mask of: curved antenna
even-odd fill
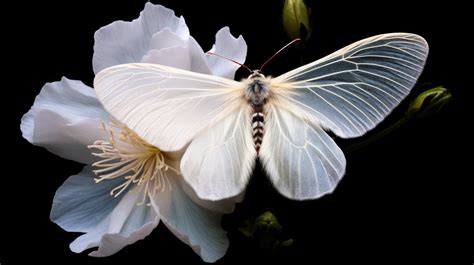
[[[227,57],[223,56],[222,55],[211,52],[207,52],[207,54],[212,55],[225,59],[243,67],[249,71],[250,73],[254,73],[253,72],[250,68],[245,65],[234,60]]]
[[[267,64],[278,54],[289,46],[296,42],[301,41],[301,38],[296,38],[290,42],[280,49],[275,53],[268,59],[263,63],[259,69],[260,72],[266,64]]]

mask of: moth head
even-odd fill
[[[265,78],[265,77],[261,72],[261,70],[253,70],[247,79],[251,79],[259,77],[260,78]]]

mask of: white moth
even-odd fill
[[[180,170],[185,179],[202,199],[217,200],[236,196],[245,189],[257,158],[261,161],[272,183],[282,195],[295,200],[313,199],[332,192],[345,172],[346,160],[341,150],[324,130],[330,130],[339,137],[346,138],[361,136],[384,119],[410,91],[422,71],[428,52],[428,45],[421,36],[405,33],[395,33],[375,36],[359,41],[323,58],[274,78],[266,77],[257,70],[240,82],[219,77],[187,71],[156,64],[124,64],[105,69],[96,76],[94,84],[97,95],[107,111],[149,143],[165,151],[186,150],[181,161]]]

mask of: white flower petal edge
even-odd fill
[[[53,153],[64,158],[86,164],[91,163],[97,160],[90,152],[86,146],[98,139],[103,139],[106,135],[104,131],[98,130],[102,121],[107,120],[108,115],[105,111],[100,103],[97,99],[93,90],[79,81],[71,80],[63,77],[61,81],[45,84],[36,99],[30,110],[22,117],[20,127],[24,138],[33,144],[44,147]]]
[[[142,197],[137,187],[117,198],[110,196],[110,190],[119,185],[124,180],[116,179],[96,184],[94,180],[95,176],[90,166],[86,166],[78,175],[71,176],[57,191],[54,198],[50,219],[67,231],[82,232],[86,233],[71,243],[71,251],[80,252],[93,247],[100,247],[95,251],[91,252],[90,256],[110,256],[124,247],[146,237],[158,224],[159,220],[153,208],[145,205],[137,205]]]
[[[154,34],[166,28],[167,28],[183,40],[189,39],[189,31],[186,25],[183,16],[179,18],[175,16],[173,11],[162,6],[146,3],[144,10],[141,12],[139,18],[131,22],[117,21],[101,28],[95,34],[95,39],[93,61],[93,67],[95,74],[101,70],[114,65],[126,63],[141,62],[143,58],[151,48],[151,40]]]
[[[247,46],[245,41],[242,36],[237,37],[239,38],[234,38],[230,32],[229,27],[225,27],[216,32],[216,42],[210,51],[211,52],[221,55],[234,60],[240,63],[244,63],[246,58],[247,50]],[[218,57],[213,55],[207,55],[207,58],[209,66],[212,70],[213,75],[215,75],[231,79],[234,79],[235,72],[240,68],[240,66],[232,62]]]
[[[166,28],[161,31],[152,37],[160,40],[156,43],[163,43],[158,47],[151,47],[152,49],[146,54],[142,58],[141,62],[149,63],[153,63],[165,65],[183,69],[191,69],[191,58],[189,49],[189,45],[175,34],[174,34],[170,29]]]
[[[184,192],[180,182],[181,176],[178,176],[171,171],[167,171],[168,177],[171,187],[171,192],[161,192],[150,198],[153,207],[159,212],[163,222],[174,235],[187,244],[206,262],[214,262],[222,257],[227,250],[229,243],[225,232],[220,225],[222,215],[208,210],[195,204]]]
[[[109,194],[111,190],[123,182],[121,179],[116,179],[97,184],[94,182],[95,175],[92,170],[91,166],[86,166],[79,174],[69,177],[56,192],[53,201],[50,217],[53,221],[66,231],[75,232],[87,232],[93,229],[109,215],[117,205],[122,197],[115,198]]]

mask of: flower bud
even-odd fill
[[[266,211],[258,216],[254,219],[250,218],[246,220],[246,227],[240,228],[239,230],[242,234],[253,242],[258,249],[276,251],[282,248],[290,247],[293,244],[294,240],[290,238],[285,237],[282,232],[283,228],[279,223],[275,215],[269,211]]]
[[[284,29],[289,38],[292,39],[301,38],[302,41],[308,40],[311,34],[312,30],[310,23],[310,15],[311,9],[307,7],[303,0],[285,0],[283,8],[282,17]]]
[[[441,86],[432,88],[425,91],[420,94],[414,99],[411,101],[406,113],[407,116],[411,117],[416,115],[418,117],[423,117],[438,113],[450,100],[452,96],[448,89]]]

